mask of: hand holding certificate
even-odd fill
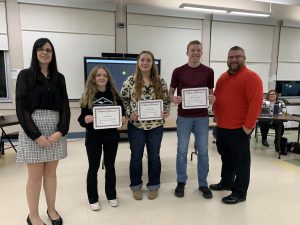
[[[182,108],[185,109],[205,108],[207,108],[209,107],[209,89],[206,87],[202,88],[192,88],[182,89]]]
[[[101,129],[114,128],[118,128],[122,126],[122,113],[121,106],[98,106],[100,107],[95,107],[93,108],[94,122],[93,120],[94,129]]]
[[[162,119],[163,117],[163,101],[161,100],[144,100],[142,101],[138,101],[138,108],[139,120],[142,121],[149,120],[153,120]]]

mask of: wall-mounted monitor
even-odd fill
[[[123,83],[127,78],[129,76],[133,74],[135,70],[136,66],[136,59],[130,58],[117,58],[95,57],[84,57],[84,69],[85,83],[86,81],[88,76],[93,67],[98,66],[96,65],[101,65],[105,67],[111,71],[109,72],[111,72],[117,87],[120,92]],[[160,75],[160,73],[161,59],[155,59],[155,65],[157,66],[157,70]]]
[[[276,92],[280,95],[278,96],[287,97],[300,97],[300,81],[293,81],[281,80],[277,80],[276,83]]]

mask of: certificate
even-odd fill
[[[209,98],[208,100],[209,93],[209,89],[206,87],[202,88],[192,88],[182,89],[182,108],[185,109],[208,108],[209,106]]]
[[[153,120],[162,119],[163,107],[163,101],[161,100],[144,100],[142,101],[138,101],[138,108],[139,120],[142,121],[149,120]]]
[[[117,128],[122,126],[122,113],[121,106],[98,106],[93,108],[94,122],[93,120],[94,129],[102,129],[113,128]]]

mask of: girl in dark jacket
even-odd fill
[[[87,194],[91,209],[95,211],[100,210],[98,190],[97,186],[98,186],[97,174],[99,169],[102,152],[104,152],[105,178],[105,192],[110,206],[115,207],[119,205],[116,193],[116,187],[115,160],[117,152],[119,140],[119,133],[117,128],[98,129],[94,129],[93,122],[95,118],[93,114],[93,107],[100,106],[116,106],[118,105],[122,107],[122,115],[125,115],[125,111],[122,103],[111,75],[110,71],[104,67],[100,66],[96,66],[91,70],[86,83],[86,87],[80,102],[81,106],[81,114],[78,119],[81,126],[86,128],[86,138],[85,142],[89,165],[87,176]],[[122,122],[125,123],[125,117],[122,117]]]
[[[21,126],[19,134],[19,145],[16,162],[26,163],[28,173],[28,177],[26,189],[27,200],[29,208],[29,214],[27,218],[28,225],[45,224],[40,217],[38,207],[41,188],[43,184],[47,205],[47,213],[53,224],[59,225],[63,225],[63,220],[57,212],[55,207],[57,179],[56,172],[59,160],[67,157],[67,147],[66,134],[68,133],[70,120],[70,110],[65,80],[64,76],[57,70],[56,56],[54,47],[50,40],[46,38],[41,38],[35,41],[32,51],[32,56],[30,68],[21,71],[18,76],[16,86],[16,113]]]

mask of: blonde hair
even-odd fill
[[[136,68],[134,76],[135,78],[135,93],[136,91],[135,99],[137,102],[140,98],[142,93],[142,88],[144,84],[142,74],[140,69],[138,65],[139,60],[142,54],[148,54],[151,56],[152,60],[152,64],[150,72],[150,80],[155,90],[155,95],[156,99],[163,99],[163,89],[162,84],[160,78],[156,69],[154,55],[149,51],[144,50],[138,55],[137,60]]]
[[[80,101],[80,103],[81,107],[86,108],[84,107],[92,108],[93,103],[95,95],[98,91],[96,83],[95,78],[99,69],[104,69],[106,72],[108,76],[108,81],[106,85],[106,88],[112,92],[113,98],[114,103],[116,104],[116,96],[118,96],[118,92],[114,81],[112,77],[111,73],[106,67],[99,65],[100,66],[95,66],[91,71],[87,79],[84,92]]]

